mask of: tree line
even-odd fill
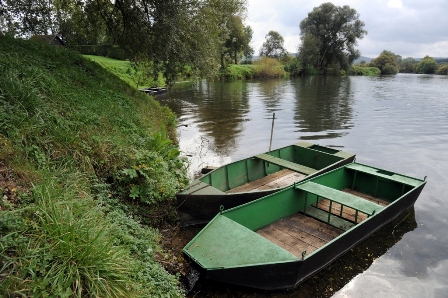
[[[358,40],[363,38],[368,33],[364,28],[364,23],[359,20],[359,14],[353,9],[348,6],[339,7],[331,3],[326,3],[314,8],[300,24],[301,36],[301,43],[297,50],[297,57],[291,57],[284,47],[284,40],[280,33],[272,30],[266,35],[266,39],[260,50],[260,56],[278,59],[284,63],[290,74],[315,74],[319,73],[330,74],[336,74],[349,71],[354,61],[360,57],[360,52],[355,48]],[[437,59],[427,56],[418,61],[412,57],[404,58],[385,49],[380,55],[369,63],[363,61],[356,65],[362,67],[377,67],[383,75],[402,73],[448,74],[448,58]]]
[[[214,76],[229,63],[238,64],[244,56],[246,62],[250,62],[254,53],[251,43],[253,32],[252,28],[244,24],[247,11],[247,0],[84,0],[77,1],[60,0],[0,0],[0,28],[2,33],[22,37],[28,37],[34,34],[59,34],[67,45],[87,45],[110,44],[118,46],[125,54],[128,59],[144,65],[155,79],[162,72],[168,84],[173,83],[178,75],[188,66],[190,76],[206,78]],[[301,42],[297,49],[297,57],[292,57],[284,47],[284,40],[279,32],[269,31],[259,53],[263,57],[280,60],[291,75],[326,74],[336,74],[347,73],[362,53],[356,48],[358,40],[362,39],[367,33],[358,13],[347,5],[337,6],[329,2],[314,8],[300,23],[300,36]],[[432,73],[444,74],[448,72],[446,64],[439,65],[429,56],[417,62],[412,58],[404,58],[389,51],[384,51],[370,63],[362,63],[357,66],[370,66],[379,68],[382,74],[393,74],[399,72]]]
[[[448,59],[438,59],[439,61],[427,55],[423,58],[418,61],[411,57],[405,58],[390,51],[384,50],[378,57],[374,59],[369,63],[362,61],[359,64],[359,66],[367,66],[376,67],[381,70],[381,74],[388,75],[394,75],[398,73],[408,73],[429,74],[433,74],[448,75]]]

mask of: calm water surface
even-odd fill
[[[191,175],[206,165],[217,166],[269,150],[272,113],[276,114],[273,142],[273,148],[287,146],[299,140],[304,140],[356,153],[358,162],[421,178],[427,175],[428,183],[416,203],[413,212],[407,214],[371,239],[358,247],[351,257],[347,254],[342,261],[325,270],[305,285],[292,291],[271,293],[262,293],[225,285],[207,284],[200,285],[196,297],[264,296],[295,297],[312,295],[342,297],[448,297],[448,76],[408,75],[398,75],[389,77],[312,77],[289,80],[267,80],[263,81],[202,83],[198,85],[178,84],[173,91],[159,101],[175,111],[179,119],[179,140],[181,149],[189,158]]]

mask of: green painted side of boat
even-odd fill
[[[226,193],[228,191],[278,172],[283,169],[287,169],[305,176],[305,180],[351,162],[356,158],[354,154],[302,141],[292,145],[261,154],[225,165],[206,174],[194,181],[188,186],[177,194],[178,210],[181,227],[207,223],[218,213],[221,205],[228,209],[260,198],[283,188],[268,190],[246,191],[231,193]]]
[[[358,243],[414,205],[427,180],[418,179],[357,163],[352,163],[302,182],[297,183],[273,194],[219,213],[183,249],[185,256],[192,261],[207,278],[245,286],[269,290],[291,288],[324,267]],[[296,214],[300,214],[315,219],[331,228],[340,230],[340,234],[310,253],[303,251],[301,257],[293,254],[257,233],[260,229]],[[331,209],[333,204],[342,204],[340,216],[315,207],[316,203],[326,199]],[[351,208],[356,215],[365,213],[366,218],[360,222],[358,217],[351,221],[342,217],[343,208]],[[345,191],[348,189],[380,199],[386,204],[381,205]]]

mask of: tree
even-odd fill
[[[210,77],[217,73],[219,66],[219,59],[225,57],[227,49],[225,45],[229,35],[228,24],[234,15],[243,18],[246,6],[246,0],[85,0],[78,1],[64,0],[1,0],[0,19],[1,30],[9,32],[16,36],[28,36],[32,34],[62,33],[62,38],[70,44],[83,43],[98,43],[106,41],[119,46],[131,60],[137,63],[141,61],[153,66],[153,75],[157,76],[161,71],[170,85],[176,76],[185,65],[191,66],[193,76]]]
[[[45,35],[50,33],[54,33],[55,26],[52,11],[52,1],[44,0],[2,0],[1,6],[3,23],[6,23],[8,33],[12,33],[16,35],[25,36],[29,37],[30,35],[41,34]]]
[[[448,75],[448,64],[443,64],[439,66],[436,72],[436,74],[441,75]]]
[[[429,57],[428,55],[426,56],[418,62],[416,69],[417,74],[418,73],[429,74],[433,74],[436,72],[437,68],[437,62],[431,57]]]
[[[262,56],[272,58],[280,59],[286,55],[287,55],[287,52],[283,45],[284,43],[284,39],[278,32],[270,30],[266,36],[266,40],[263,44],[260,50],[260,56]]]
[[[250,45],[253,35],[253,31],[251,27],[250,26],[246,26],[243,28],[244,32],[244,41],[243,54],[245,58],[245,61],[248,62],[252,61],[254,50],[252,46]]]
[[[410,57],[403,59],[399,64],[399,72],[402,73],[415,73],[417,64],[417,61],[413,58],[411,57]]]
[[[379,56],[371,61],[371,66],[379,68],[381,70],[381,74],[388,75],[394,75],[398,73],[398,66],[397,55],[390,51],[386,50],[384,50]]]
[[[246,0],[204,0],[206,1],[194,0],[207,8],[205,13],[202,14],[202,18],[212,21],[206,25],[210,28],[216,27],[212,30],[218,33],[216,42],[218,42],[221,68],[225,68],[225,59],[229,49],[227,47],[231,32],[232,26],[236,24],[231,22],[237,22],[234,17],[238,16],[242,20],[244,19],[246,8]]]
[[[298,58],[301,64],[302,73],[306,74],[310,74],[314,71],[319,59],[319,50],[314,36],[310,34],[305,34],[301,36],[301,43],[298,49]]]
[[[326,70],[327,67],[340,68],[347,70],[352,63],[360,56],[360,52],[354,48],[357,44],[357,39],[362,39],[367,32],[364,28],[365,23],[359,20],[359,14],[353,9],[346,5],[342,7],[336,6],[331,3],[325,3],[317,7],[316,6],[300,24],[302,40],[306,38],[305,35],[313,36],[317,49],[317,58],[314,66],[320,70]],[[307,56],[303,52],[302,57]]]
[[[245,52],[251,56],[252,56],[251,51],[253,52],[250,46],[250,40],[251,42],[253,32],[250,26],[245,27],[242,20],[240,16],[231,16],[231,17],[228,23],[227,23],[229,34],[225,44],[226,48],[226,52],[232,60],[234,64],[238,64],[238,60]]]

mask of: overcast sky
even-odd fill
[[[373,58],[377,57],[384,50],[389,50],[404,57],[422,58],[426,55],[433,57],[448,57],[448,0],[372,0],[368,1],[362,0],[329,1],[309,0],[248,0],[248,13],[246,24],[251,26],[254,32],[252,43],[257,56],[267,33],[271,30],[279,32],[285,40],[285,47],[290,52],[295,53],[300,42],[300,23],[312,9],[326,2],[331,2],[338,6],[348,5],[360,14],[360,20],[364,22],[368,33],[363,39],[358,41],[358,48],[363,56]]]

